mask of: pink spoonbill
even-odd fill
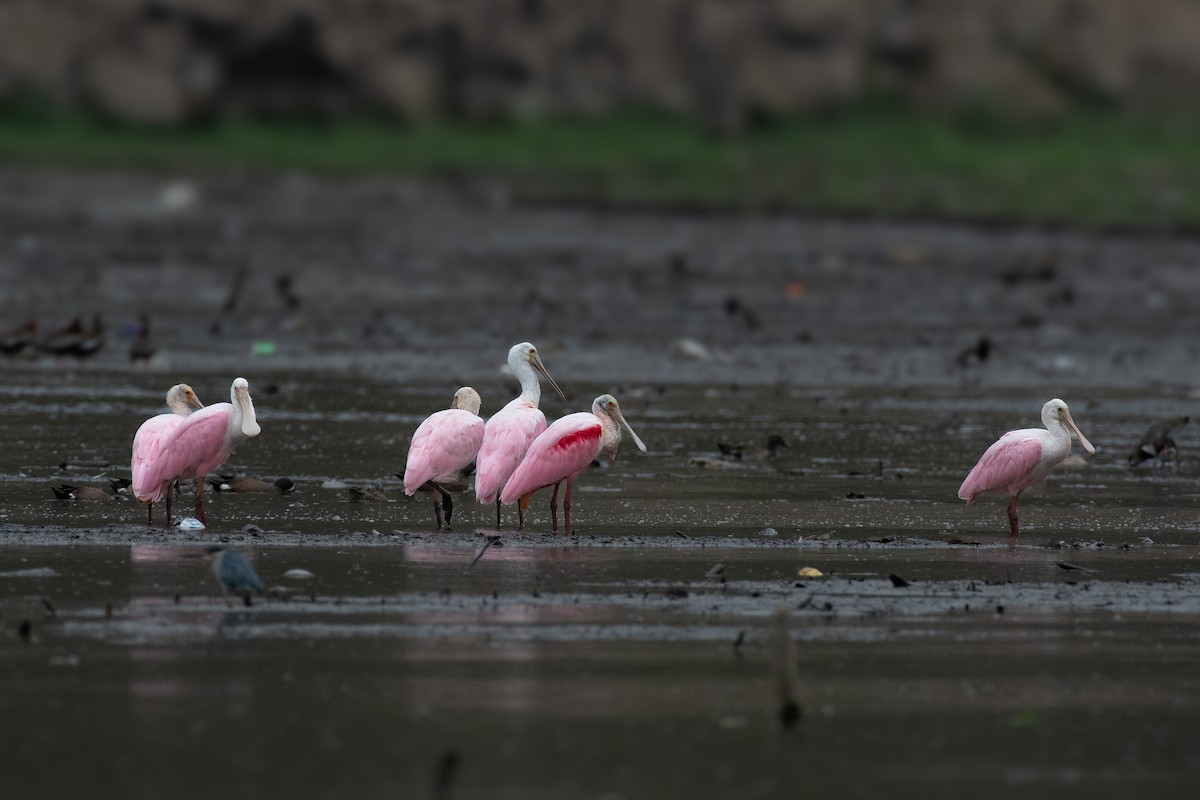
[[[163,444],[169,434],[195,410],[205,408],[189,384],[178,384],[167,390],[166,401],[171,413],[160,414],[146,420],[139,428],[133,440],[131,466],[133,491],[139,502],[148,502],[148,524],[152,524],[152,510],[154,501],[161,498],[163,494],[156,491],[159,487],[148,485],[145,481],[146,468],[160,456]],[[165,492],[168,524],[170,520],[171,490]]]
[[[615,398],[608,393],[594,399],[591,412],[573,413],[558,419],[533,441],[525,457],[509,479],[500,497],[501,502],[508,504],[520,499],[519,507],[526,505],[532,493],[550,485],[554,486],[551,502],[552,530],[557,531],[557,502],[559,486],[565,479],[566,487],[563,506],[566,533],[571,533],[570,502],[574,480],[602,453],[606,453],[610,461],[614,460],[621,440],[621,425],[626,428],[640,451],[645,454],[647,448],[625,419]]]
[[[534,439],[547,428],[546,415],[538,408],[541,396],[539,373],[546,379],[565,402],[565,397],[542,363],[535,347],[531,343],[523,342],[513,346],[509,351],[508,364],[521,385],[521,394],[486,421],[483,440],[478,453],[475,483],[476,497],[481,504],[497,503],[497,527],[500,527],[500,493],[506,482],[521,462]],[[518,506],[519,526],[524,527],[524,508]]]
[[[1044,404],[1041,415],[1045,429],[1033,428],[1009,431],[988,448],[964,481],[958,492],[959,498],[971,503],[982,493],[1007,493],[1011,499],[1008,507],[1011,535],[1015,536],[1019,533],[1017,505],[1019,493],[1042,480],[1055,466],[1066,458],[1071,449],[1071,433],[1075,435],[1084,449],[1090,454],[1095,454],[1095,449],[1083,435],[1073,420],[1065,402],[1060,399],[1053,399]]]
[[[442,479],[449,478],[475,461],[484,438],[485,424],[478,414],[481,406],[481,396],[471,387],[462,387],[455,394],[450,408],[436,412],[424,420],[414,432],[408,454],[404,476],[405,493],[409,496],[426,487],[432,491],[435,517],[438,529],[449,528],[453,505],[448,489],[443,486]],[[443,524],[443,505],[445,509]]]
[[[142,478],[147,494],[137,496],[141,502],[154,502],[161,498],[176,480],[196,478],[195,517],[205,523],[202,499],[205,476],[224,462],[239,443],[260,433],[247,381],[239,377],[231,384],[231,402],[211,405],[186,417],[167,436],[157,457],[145,467]]]

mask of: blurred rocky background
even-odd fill
[[[979,108],[1022,123],[1052,120],[1076,105],[1101,103],[1159,115],[1193,104],[1200,66],[1200,3],[1191,0],[583,0],[6,0],[0,4],[0,105],[33,95],[55,106],[92,110],[120,120],[176,127],[231,113],[257,118],[379,115],[412,122],[435,118],[490,119],[542,114],[601,114],[622,108],[658,109],[690,116],[719,131],[736,131],[759,119],[844,106],[876,96],[896,97],[918,108],[954,114]]]

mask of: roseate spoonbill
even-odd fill
[[[224,462],[239,443],[260,433],[247,381],[239,376],[231,385],[231,402],[214,404],[188,416],[171,431],[163,443],[160,455],[147,465],[142,477],[147,494],[138,498],[143,501],[159,499],[176,479],[196,478],[195,515],[200,522],[205,522],[202,499],[206,474]]]
[[[207,480],[214,491],[220,492],[253,493],[274,493],[287,494],[295,490],[294,482],[286,477],[282,477],[272,482],[251,477],[239,476],[220,475],[216,478]]]
[[[523,342],[513,346],[509,351],[508,364],[521,386],[521,394],[488,420],[485,427],[483,440],[478,452],[475,485],[477,500],[482,504],[496,503],[497,515],[497,527],[500,527],[500,493],[508,479],[518,467],[534,439],[548,427],[545,416],[539,407],[541,391],[538,374],[543,375],[565,402],[565,396],[543,365],[536,349],[531,343]],[[519,527],[524,525],[524,506],[518,506]]]
[[[472,387],[462,387],[455,394],[449,409],[436,412],[424,420],[414,432],[408,454],[404,476],[405,494],[410,496],[427,486],[432,491],[435,519],[439,530],[449,527],[454,505],[447,488],[442,483],[442,478],[453,479],[463,469],[475,461],[484,437],[485,423],[478,415],[481,405],[481,397]]]
[[[1143,435],[1128,459],[1129,466],[1134,467],[1146,460],[1154,459],[1156,467],[1176,457],[1179,452],[1175,441],[1170,435],[1174,429],[1187,424],[1191,419],[1187,416],[1168,419],[1150,426]]]
[[[565,532],[571,532],[570,501],[574,481],[602,453],[607,454],[610,461],[615,459],[621,436],[621,425],[625,426],[641,453],[646,453],[646,447],[625,419],[613,395],[605,394],[594,399],[591,412],[573,413],[558,419],[532,442],[525,457],[508,480],[500,497],[501,502],[508,504],[519,499],[522,506],[527,504],[531,493],[547,486],[554,485],[551,501],[552,530],[557,531],[557,501],[559,485],[566,480],[564,506]]]
[[[219,546],[211,546],[204,549],[204,554],[212,560],[212,572],[222,590],[227,606],[230,594],[242,595],[246,607],[251,605],[251,593],[263,594],[264,588],[262,581],[248,561],[235,551],[229,550]]]
[[[971,504],[981,493],[998,493],[1007,492],[1011,499],[1008,507],[1011,535],[1015,536],[1019,533],[1017,505],[1020,492],[1045,478],[1049,471],[1069,454],[1071,447],[1071,433],[1075,435],[1084,449],[1090,454],[1095,454],[1095,449],[1082,434],[1073,420],[1065,402],[1060,399],[1052,399],[1044,405],[1041,414],[1045,429],[1034,428],[1009,431],[989,447],[965,479],[958,492],[960,498]]]
[[[145,483],[144,478],[148,465],[161,455],[163,445],[168,435],[195,409],[205,408],[188,384],[177,384],[168,390],[166,398],[170,413],[157,415],[145,421],[139,428],[133,440],[131,465],[132,479],[132,492],[139,502],[148,502],[148,524],[152,524],[152,508],[155,501],[164,495],[156,491],[159,487]],[[166,497],[168,524],[170,520],[171,493],[168,486]]]

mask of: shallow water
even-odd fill
[[[1123,459],[1148,417],[1187,413],[1185,401],[1092,391],[1072,412],[1100,453],[1085,470],[1059,472],[1022,498],[1022,537],[1009,538],[1002,497],[965,507],[954,495],[963,474],[998,433],[1038,419],[1027,393],[632,385],[616,392],[649,454],[624,446],[615,463],[588,472],[576,485],[573,536],[549,534],[544,492],[535,497],[526,533],[510,530],[481,554],[494,513],[463,495],[456,504],[454,532],[435,532],[428,501],[404,499],[398,480],[407,436],[423,416],[445,405],[453,388],[290,373],[250,376],[263,433],[233,454],[232,471],[297,481],[291,496],[208,494],[209,529],[189,532],[145,525],[145,509],[123,501],[90,504],[52,499],[52,483],[96,483],[126,473],[131,433],[159,406],[163,377],[12,371],[0,391],[0,514],[0,660],[5,676],[3,752],[14,759],[2,781],[20,792],[110,796],[391,796],[554,798],[699,796],[770,797],[816,791],[864,797],[903,792],[1168,794],[1194,784],[1198,759],[1200,556],[1195,462],[1130,472]],[[198,549],[220,541],[251,557],[270,590],[251,607],[224,604]],[[780,728],[772,613],[788,608],[803,719],[794,731]],[[774,432],[791,445],[771,460],[701,468],[691,458],[716,455],[717,440],[761,444]],[[384,488],[387,502],[354,502],[344,489],[320,488],[334,480]],[[474,380],[490,413],[512,394],[512,386],[487,377]],[[227,378],[191,379],[205,401],[221,400]],[[587,397],[545,398],[550,417],[586,406]],[[312,581],[285,579],[291,568],[309,569]],[[825,577],[799,577],[801,567],[816,567]]]

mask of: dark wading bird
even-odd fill
[[[554,486],[550,504],[553,531],[557,531],[557,499],[560,483],[567,481],[563,506],[566,532],[571,533],[571,495],[574,482],[603,452],[614,461],[621,438],[621,426],[625,427],[639,450],[644,454],[647,448],[625,419],[615,398],[607,393],[594,399],[591,412],[573,413],[558,419],[532,442],[524,459],[508,480],[500,497],[501,502],[508,504],[518,500],[522,507],[527,505],[532,494],[543,487]]]
[[[1189,423],[1191,417],[1183,416],[1168,419],[1151,425],[1145,432],[1128,459],[1129,467],[1135,467],[1147,460],[1153,460],[1156,467],[1178,457],[1178,448],[1171,434],[1174,430]]]
[[[241,595],[246,606],[252,605],[251,593],[262,594],[265,589],[262,581],[248,561],[235,551],[228,550],[220,546],[210,546],[204,550],[204,554],[212,560],[212,571],[223,593],[226,604],[230,604],[229,595]]]
[[[1019,530],[1017,508],[1018,496],[1022,491],[1044,479],[1051,469],[1067,457],[1071,448],[1071,434],[1075,435],[1084,449],[1090,454],[1095,454],[1095,449],[1082,434],[1074,422],[1066,404],[1061,399],[1052,399],[1044,405],[1041,414],[1045,429],[1034,428],[1009,431],[989,447],[961,485],[957,496],[971,504],[981,493],[1007,493],[1011,499],[1008,507],[1011,535],[1016,536]]]
[[[466,486],[464,470],[475,461],[484,436],[485,424],[478,414],[481,404],[480,395],[472,387],[462,387],[455,394],[450,408],[433,413],[421,423],[413,434],[403,477],[406,495],[411,496],[422,489],[432,493],[437,529],[449,528],[453,510],[453,503],[450,492],[455,490],[462,491]]]
[[[543,365],[535,347],[529,341],[515,344],[509,351],[508,364],[521,385],[521,394],[487,420],[476,463],[475,490],[478,502],[485,505],[496,502],[497,527],[500,527],[500,493],[536,437],[547,429],[546,415],[539,409],[541,392],[538,374],[543,375],[565,403],[565,396]],[[519,527],[524,525],[524,507],[518,506]]]

